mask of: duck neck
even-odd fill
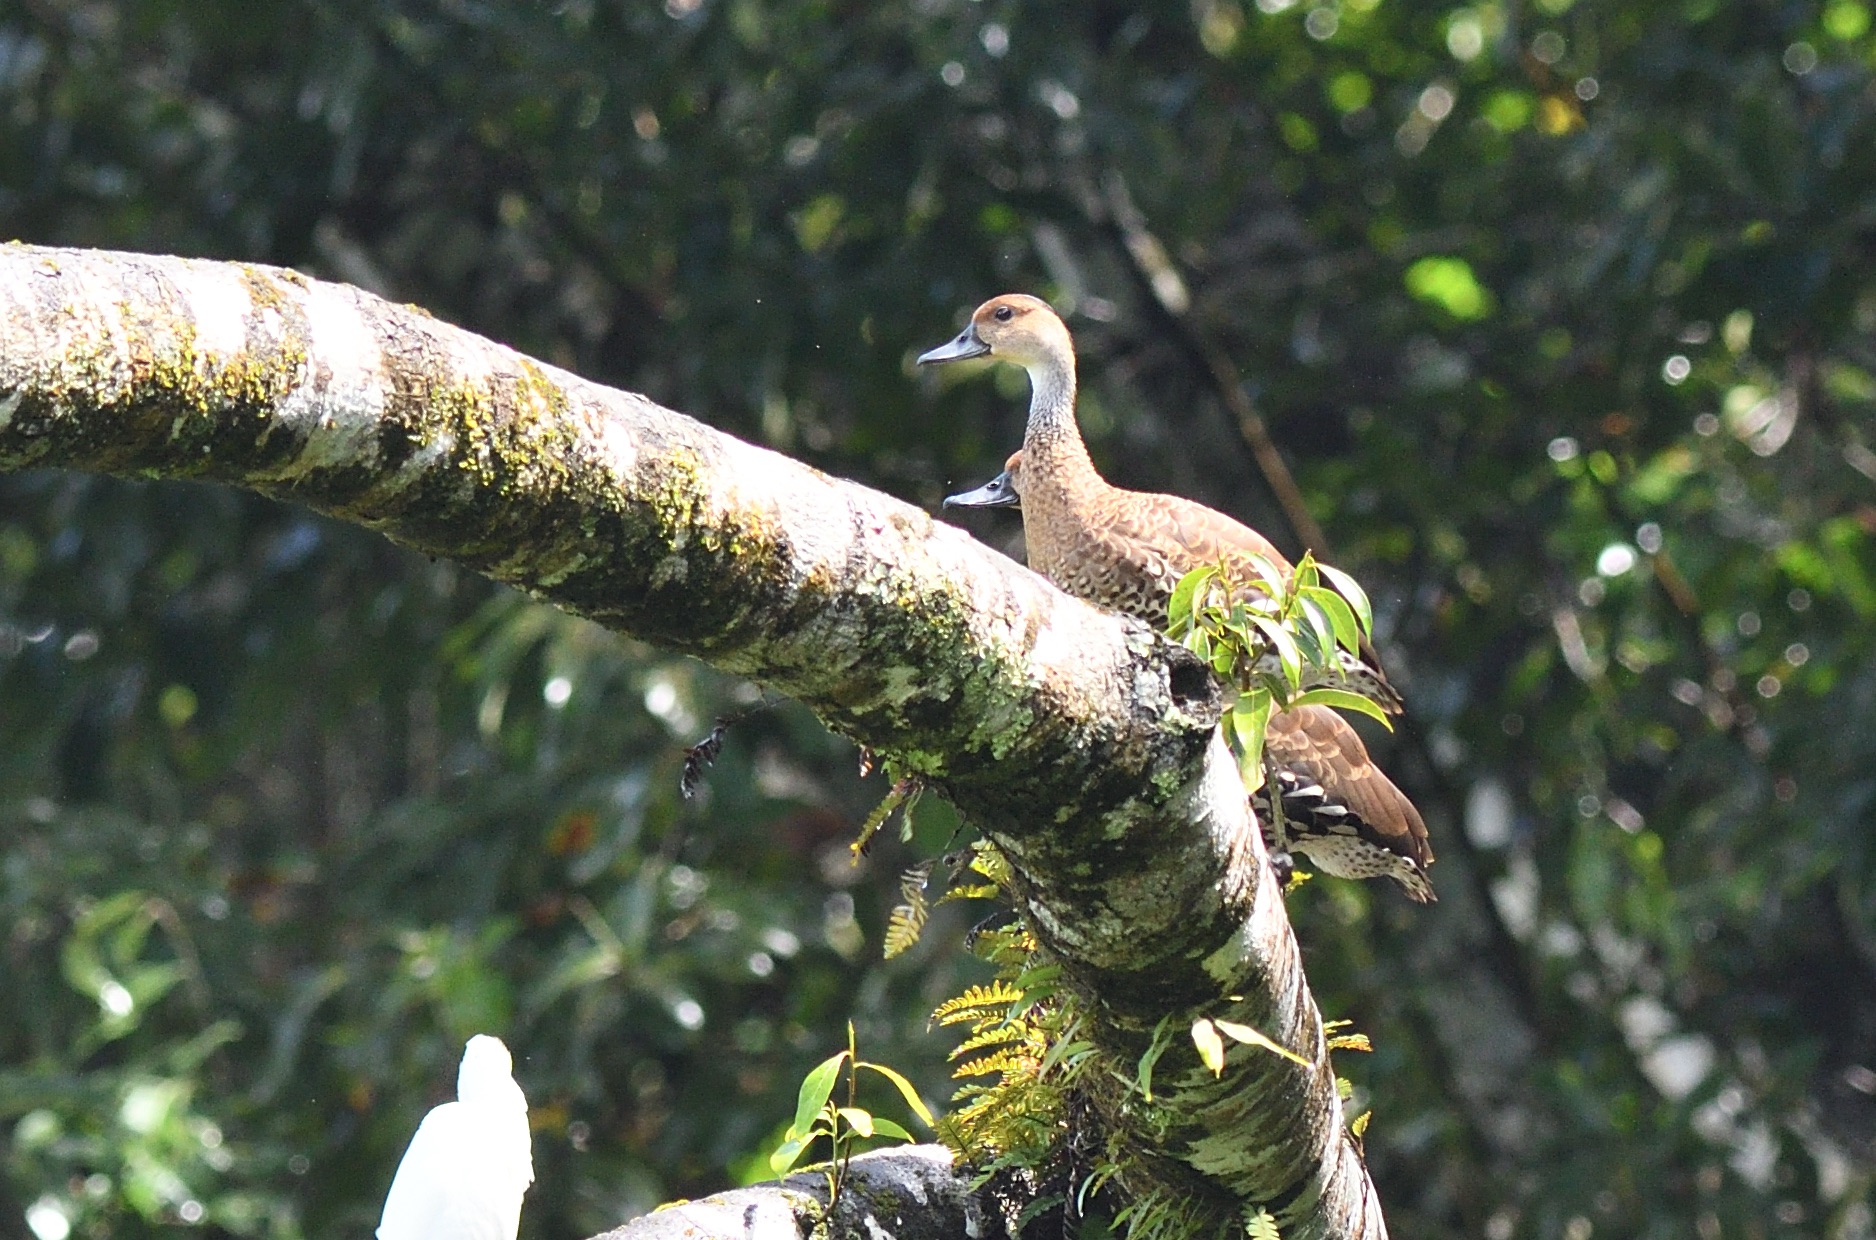
[[[1076,421],[1076,381],[1073,361],[1050,359],[1028,368],[1033,391],[1024,442],[1026,476],[1037,481],[1082,482],[1091,477],[1098,479]]]

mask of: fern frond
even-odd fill
[[[1032,934],[1020,924],[980,931],[971,945],[973,954],[1012,973],[1018,972],[1037,949],[1037,943]]]
[[[855,864],[870,851],[873,839],[891,815],[917,787],[914,781],[908,778],[896,781],[863,822],[850,848]]]
[[[1012,876],[1008,861],[994,845],[983,839],[972,843],[973,855],[970,864],[971,869],[999,888],[1007,886]]]
[[[1027,1031],[1017,1025],[1004,1023],[996,1025],[969,1037],[949,1052],[948,1057],[953,1060],[988,1046],[998,1046],[1026,1040]]]
[[[908,950],[917,943],[929,915],[929,906],[924,893],[933,865],[930,860],[908,869],[902,873],[899,884],[902,902],[891,911],[884,944],[884,958],[891,959]]]
[[[911,949],[918,942],[927,919],[927,908],[921,899],[918,903],[897,905],[891,911],[883,945],[883,959],[893,959]]]
[[[993,884],[975,884],[963,886],[955,886],[948,889],[940,898],[938,903],[975,899],[992,900],[1001,897],[1001,889]]]
[[[1281,1240],[1281,1235],[1274,1219],[1262,1206],[1248,1214],[1245,1220],[1247,1236],[1252,1240]]]
[[[1007,1048],[958,1065],[952,1071],[955,1078],[1013,1072],[1026,1067],[1033,1067],[1034,1059],[1026,1050],[1015,1048]]]
[[[932,1013],[932,1019],[935,1023],[947,1025],[981,1020],[989,1016],[1001,1016],[995,1009],[1006,1009],[1024,1000],[1024,993],[1009,982],[999,978],[986,985],[973,985],[959,995],[940,1004]]]

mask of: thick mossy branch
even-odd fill
[[[1152,1139],[1167,1157],[1206,1174],[1229,1201],[1269,1205],[1287,1237],[1384,1235],[1377,1204],[1347,1133],[1294,942],[1231,759],[1214,737],[1219,693],[1195,657],[1137,623],[1084,605],[924,512],[721,434],[639,397],[586,382],[401,306],[275,268],[0,245],[0,469],[59,467],[145,478],[196,478],[240,486],[362,523],[429,554],[451,558],[604,625],[750,677],[801,700],[827,721],[957,803],[1014,864],[1013,894],[1093,1015],[1092,1035],[1121,1062],[1138,1055],[1166,1013],[1192,1010],[1253,1025],[1306,1057],[1309,1070],[1253,1047],[1235,1047],[1217,1078],[1187,1050],[1161,1061]]]

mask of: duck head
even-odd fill
[[[947,507],[993,507],[1020,506],[1020,475],[1022,454],[1020,450],[1007,459],[1003,472],[989,482],[974,490],[946,497],[943,504]]]
[[[968,325],[956,338],[919,356],[919,365],[947,362],[987,356],[1009,361],[1028,369],[1053,364],[1058,365],[1074,357],[1070,334],[1058,315],[1043,300],[1023,294],[1003,294],[982,304],[973,314]]]

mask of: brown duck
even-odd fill
[[[1024,365],[1032,382],[1032,399],[1023,449],[1009,458],[1004,473],[982,488],[947,499],[948,506],[1022,506],[1029,564],[1069,593],[1165,627],[1169,597],[1179,578],[1196,567],[1224,563],[1250,577],[1251,556],[1263,557],[1287,573],[1289,564],[1266,538],[1221,513],[1181,497],[1113,488],[1095,471],[1075,421],[1075,358],[1069,331],[1045,302],[1013,293],[981,305],[958,338],[919,357],[921,364],[990,356]],[[1332,709],[1307,705],[1272,717],[1266,734],[1266,762],[1272,776],[1252,799],[1267,833],[1273,825],[1269,788],[1279,788],[1287,843],[1331,875],[1353,878],[1392,877],[1418,902],[1435,899],[1424,869],[1435,859],[1419,811],[1371,760],[1358,734]],[[1395,713],[1399,698],[1368,650],[1369,658],[1349,661],[1348,683]]]

